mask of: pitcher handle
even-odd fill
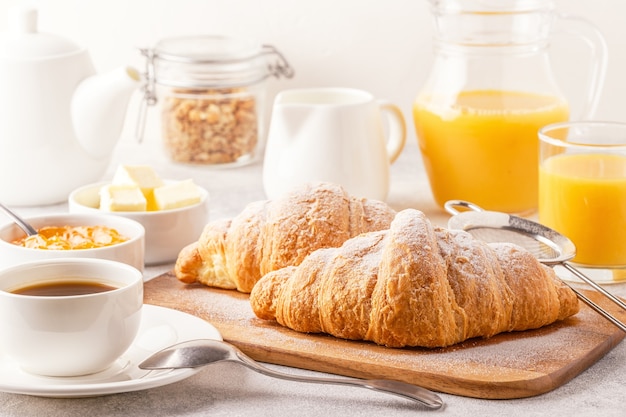
[[[407,129],[405,120],[402,112],[399,107],[385,100],[377,100],[381,111],[388,121],[388,125],[389,131],[386,140],[386,147],[390,165],[395,162],[399,156],[405,145]]]
[[[586,42],[590,49],[592,54],[591,65],[586,102],[582,109],[580,119],[591,119],[595,114],[603,87],[606,73],[608,58],[608,50],[605,38],[600,30],[593,24],[587,20],[581,17],[562,13],[556,13],[556,21],[559,25],[555,27],[557,32],[561,32],[568,35],[582,38]]]

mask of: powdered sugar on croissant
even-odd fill
[[[369,233],[348,240],[341,247],[316,250],[298,266],[287,267],[267,274],[253,288],[250,298],[253,311],[262,319],[277,320],[280,324],[301,332],[325,332],[341,338],[372,341],[378,344],[394,347],[414,346],[439,347],[451,345],[473,337],[489,337],[498,333],[537,328],[572,315],[578,311],[578,301],[574,293],[555,276],[553,270],[540,264],[529,252],[510,244],[486,244],[461,231],[453,231],[433,226],[420,211],[409,209],[398,213],[389,230]]]
[[[230,220],[213,221],[206,226],[199,240],[183,249],[179,255],[175,268],[176,275],[181,281],[189,283],[198,282],[206,285],[249,292],[260,277],[269,272],[290,265],[297,265],[310,253],[319,248],[340,246],[344,241],[361,233],[388,228],[396,212],[383,202],[350,196],[341,186],[328,183],[315,183],[302,186],[280,199],[260,201],[249,204],[239,215]]]

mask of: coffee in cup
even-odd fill
[[[102,371],[109,367],[130,347],[138,332],[143,302],[143,276],[140,271],[124,263],[107,260],[86,258],[67,258],[30,262],[0,270],[0,350],[15,361],[22,370],[34,374],[59,377],[86,375]]]

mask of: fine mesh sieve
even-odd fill
[[[560,265],[626,311],[626,304],[621,300],[603,288],[567,262],[575,256],[576,250],[575,246],[571,240],[559,233],[541,224],[530,220],[500,212],[486,211],[472,203],[460,200],[452,200],[445,203],[445,208],[447,212],[453,215],[449,220],[448,225],[449,229],[463,230],[471,234],[476,238],[489,243],[504,242],[514,243],[524,248],[534,255],[541,263],[552,266]],[[567,283],[580,299],[626,333],[626,325],[618,320],[613,316]],[[466,211],[459,212],[458,207],[464,207]]]

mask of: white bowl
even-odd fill
[[[158,211],[124,212],[106,212],[109,214],[134,220],[142,224],[146,230],[145,257],[145,265],[153,265],[174,262],[182,248],[198,239],[209,218],[209,209],[208,205],[209,195],[208,191],[199,186],[202,197],[201,202],[190,206],[175,209]],[[70,213],[106,213],[99,209],[100,199],[99,192],[102,186],[109,184],[109,182],[101,182],[80,187],[71,193],[68,200]]]
[[[36,374],[52,376],[73,376],[89,374],[104,370],[116,361],[130,346],[135,338],[140,325],[143,302],[143,277],[141,272],[126,264],[101,259],[67,258],[23,263],[0,271],[0,350],[16,361],[23,370]],[[68,280],[110,286],[108,291],[74,295],[49,296],[16,294],[15,291],[26,287],[64,282]]]
[[[26,235],[15,223],[7,223],[0,227],[0,269],[32,261],[62,258],[96,258],[121,262],[132,266],[142,272],[144,267],[145,239],[145,228],[139,223],[133,220],[100,213],[84,214],[65,214],[36,215],[24,219],[37,229],[48,226],[104,226],[114,229],[129,239],[126,241],[101,248],[69,250],[49,250],[28,248],[11,243],[22,238]]]

